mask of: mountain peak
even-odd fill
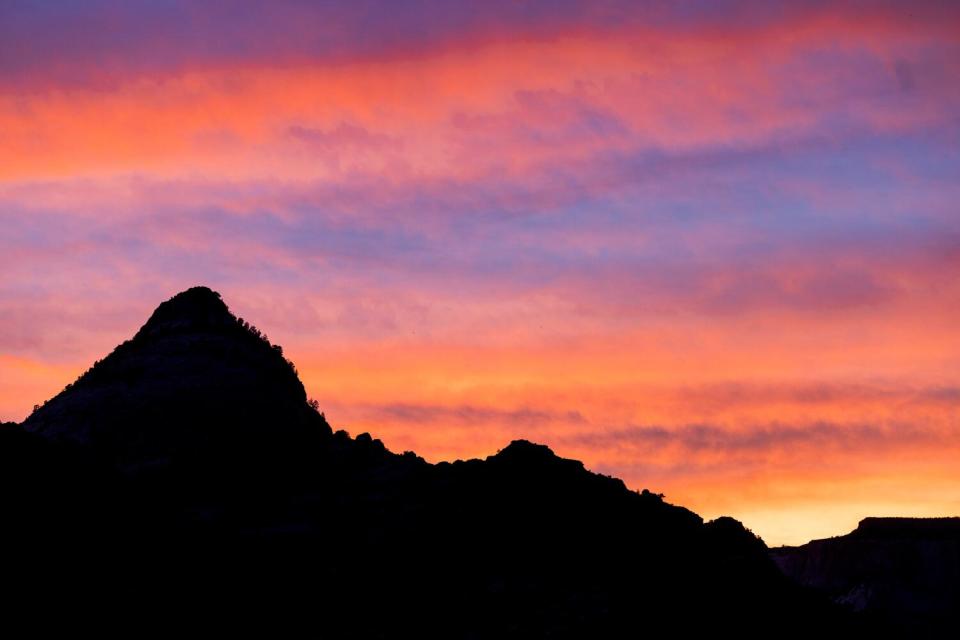
[[[206,450],[229,448],[242,441],[270,442],[313,429],[323,420],[308,404],[305,390],[292,363],[255,328],[235,317],[216,291],[200,285],[186,290],[161,303],[132,339],[124,342],[59,394],[35,410],[24,423],[25,428],[52,440],[94,445],[122,467],[135,470]]]
[[[224,326],[236,323],[236,319],[222,299],[219,293],[205,286],[196,286],[177,294],[159,305],[137,335],[147,335],[165,331]]]

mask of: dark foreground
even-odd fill
[[[881,627],[783,576],[760,540],[731,518],[710,522],[649,492],[630,492],[620,480],[588,472],[579,462],[557,458],[548,448],[518,440],[488,459],[431,465],[412,453],[392,454],[377,440],[334,431],[306,397],[293,365],[253,327],[233,317],[215,292],[196,287],[161,305],[140,332],[20,424],[0,428],[0,496],[3,512],[4,620],[26,620],[33,631],[99,631],[102,635],[244,631],[310,637],[650,637],[731,634],[735,637],[857,637],[897,631],[891,626]]]

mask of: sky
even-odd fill
[[[517,437],[541,442],[637,489],[648,488],[709,518],[732,514],[773,546],[846,533],[865,515],[960,515],[960,6],[950,2],[728,2],[357,0],[348,2],[136,0],[6,0],[0,4],[0,420],[20,420],[138,329],[161,300],[200,283],[218,290],[232,309],[281,345],[334,427],[379,436],[392,451],[413,450],[431,461],[491,455]]]

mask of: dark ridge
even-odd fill
[[[17,589],[6,610],[72,632],[155,632],[167,623],[177,630],[213,623],[211,630],[345,637],[541,638],[686,637],[708,633],[765,638],[789,625],[786,636],[863,632],[862,622],[815,594],[792,584],[777,570],[762,541],[729,517],[710,522],[650,491],[633,492],[619,479],[597,474],[539,444],[518,439],[487,459],[430,464],[410,451],[397,456],[371,435],[334,432],[307,397],[291,363],[255,328],[232,315],[217,293],[199,286],[163,302],[137,334],[19,425],[0,428],[0,500],[5,518],[0,547],[8,550],[4,579]]]

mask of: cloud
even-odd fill
[[[289,128],[289,133],[292,137],[309,145],[325,151],[337,150],[344,148],[369,148],[374,149],[395,148],[400,145],[395,139],[382,134],[372,133],[362,127],[348,123],[341,123],[336,127],[327,131],[295,125]]]
[[[949,3],[913,1],[908,12],[896,2],[872,3],[868,13],[857,3],[794,2],[785,7],[755,0],[700,3],[694,8],[666,3],[638,5],[628,0],[607,0],[603,2],[492,0],[481,5],[433,0],[405,1],[401,10],[391,0],[363,0],[349,4],[311,3],[277,0],[268,7],[256,2],[210,2],[200,5],[182,0],[162,2],[134,1],[121,4],[100,0],[79,3],[42,4],[10,1],[0,8],[0,73],[6,84],[81,83],[109,86],[119,76],[178,73],[187,68],[218,66],[231,61],[289,63],[307,58],[343,64],[361,59],[422,55],[427,52],[505,40],[550,39],[569,32],[586,32],[602,36],[638,30],[643,35],[663,33],[672,37],[730,35],[746,40],[783,39],[783,33],[845,32],[850,36],[873,32],[885,37],[899,33],[927,33],[946,37],[956,34],[957,9]]]
[[[496,11],[433,8],[438,30],[426,29],[414,6],[406,19],[377,20],[358,8],[293,4],[221,15],[222,7],[186,8],[176,3],[144,7],[145,14],[108,4],[57,11],[13,10],[0,45],[10,47],[7,70],[68,91],[33,91],[11,78],[0,84],[0,126],[15,161],[0,162],[0,176],[27,178],[102,171],[140,171],[184,176],[209,173],[249,179],[267,174],[296,178],[324,176],[331,169],[309,154],[290,154],[290,138],[311,139],[316,147],[364,147],[366,168],[451,179],[480,175],[555,170],[559,161],[591,165],[621,154],[660,163],[677,153],[732,151],[817,137],[822,143],[847,140],[854,129],[871,134],[927,130],[953,122],[957,105],[955,45],[940,23],[919,10],[903,17],[878,9],[870,21],[844,10],[785,11],[774,17],[746,4],[755,21],[735,29],[723,15],[693,12],[691,21],[658,18],[658,10],[635,12],[627,3],[606,13],[577,2],[549,12],[544,4]],[[902,98],[895,70],[898,59],[917,69],[910,99]],[[116,75],[109,88],[83,87],[76,65],[88,65],[92,74]],[[383,43],[392,53],[371,57],[362,52]],[[844,43],[824,53],[823,41]],[[356,57],[349,64],[339,58],[341,50]],[[426,48],[414,56],[405,42]],[[109,24],[110,38],[96,35]],[[159,77],[149,73],[157,65],[164,68]],[[372,37],[379,29],[392,37]],[[368,37],[350,36],[361,28]],[[625,13],[635,19],[608,18]]]
[[[729,454],[752,452],[771,454],[776,451],[794,452],[798,448],[826,451],[863,452],[911,446],[931,445],[947,442],[953,443],[957,433],[943,433],[904,423],[875,425],[867,424],[842,424],[817,421],[806,424],[773,424],[749,427],[726,428],[714,425],[696,424],[669,428],[657,426],[633,426],[601,432],[596,431],[586,432],[564,439],[566,443],[594,448],[633,449],[639,453],[655,451],[662,448],[675,447],[692,453]]]
[[[936,405],[947,407],[960,398],[960,387],[945,385],[917,386],[902,380],[878,384],[829,382],[825,381],[772,384],[749,382],[731,382],[676,389],[678,400],[704,409],[730,408],[738,405],[791,404],[810,406],[831,404],[850,407],[862,404],[876,403],[891,406],[907,404]]]
[[[576,410],[558,412],[527,408],[507,409],[496,407],[482,407],[467,405],[450,406],[413,404],[387,404],[381,405],[351,406],[351,414],[362,416],[365,421],[379,421],[417,425],[465,426],[469,427],[496,424],[500,426],[505,424],[517,428],[538,428],[555,424],[584,424],[587,420]]]

